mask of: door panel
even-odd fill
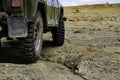
[[[59,5],[58,0],[53,0],[54,4],[54,11],[55,21],[56,27],[58,25],[59,15]]]
[[[54,24],[54,11],[53,4],[54,6],[53,1],[54,0],[46,0],[47,8],[47,16],[48,26],[54,26],[55,22]]]

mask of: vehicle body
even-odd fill
[[[64,14],[63,8],[59,1],[57,0],[1,0],[0,3],[0,29],[1,27],[0,34],[0,38],[5,37],[7,37],[13,39],[18,39],[19,42],[24,42],[20,44],[24,47],[24,48],[22,48],[22,52],[25,49],[25,51],[21,53],[24,54],[22,53],[26,54],[22,56],[28,55],[25,58],[29,57],[29,59],[25,59],[26,61],[31,62],[35,62],[38,58],[39,57],[38,54],[41,52],[42,42],[43,33],[45,33],[49,31],[51,31],[53,36],[53,42],[58,46],[63,45],[64,41],[64,21],[63,12]],[[30,49],[32,48],[32,49],[30,52],[29,48]],[[32,50],[32,56],[31,54],[30,56],[31,52]],[[37,52],[37,58],[36,55],[36,51]],[[26,45],[23,45],[21,44],[25,44]],[[40,47],[35,47],[37,46],[39,46]],[[40,49],[35,49],[38,48]],[[35,57],[30,57],[33,56]],[[35,59],[30,59],[33,58]],[[62,25],[62,29],[61,27]],[[31,35],[33,36],[30,36]]]

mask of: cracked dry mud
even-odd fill
[[[0,80],[120,80],[120,6],[116,5],[117,6],[114,6],[105,5],[101,6],[81,7],[77,7],[77,9],[79,8],[80,12],[78,13],[77,11],[77,15],[77,16],[81,18],[77,22],[73,15],[75,15],[76,13],[72,13],[76,8],[65,8],[66,11],[65,14],[68,18],[69,21],[66,22],[66,30],[65,43],[64,45],[60,47],[56,47],[52,45],[51,33],[44,34],[44,42],[40,60],[39,59],[37,63],[25,65],[26,64],[17,64],[18,61],[19,63],[19,57],[16,49],[12,48],[0,48],[1,50],[0,55]],[[106,7],[104,8],[100,8],[98,7]],[[100,13],[98,14],[95,13]]]

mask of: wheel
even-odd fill
[[[51,31],[53,39],[53,42],[55,46],[62,46],[64,43],[65,30],[64,27],[64,21],[62,17],[64,16],[60,16],[59,23],[58,27],[53,28]]]
[[[20,49],[20,51],[22,55],[22,60],[26,63],[31,63],[36,62],[39,58],[41,52],[43,41],[43,23],[41,14],[38,10],[35,17],[35,20],[34,18],[33,22],[28,23],[28,36],[26,38],[20,39],[21,44]]]

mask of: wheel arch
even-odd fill
[[[64,10],[63,6],[61,6],[60,11],[61,15],[60,13],[60,17],[62,15],[63,20],[66,21],[67,19],[64,15]]]
[[[37,8],[41,13],[43,21],[43,24],[44,28],[43,26],[44,32],[47,27],[48,27],[47,22],[46,10],[46,6],[44,2],[39,2]]]
[[[62,6],[61,5],[60,12],[60,16],[61,14],[64,15],[64,10]]]

